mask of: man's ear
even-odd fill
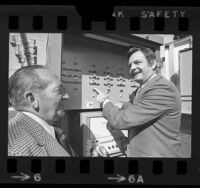
[[[155,70],[156,70],[157,66],[157,63],[155,59],[152,64],[152,69]]]
[[[25,100],[33,109],[38,110],[39,106],[39,104],[37,100],[36,95],[31,91],[26,91],[24,95],[25,99]]]

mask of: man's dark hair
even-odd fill
[[[15,108],[15,107],[27,105],[26,104],[24,100],[24,95],[26,91],[33,91],[37,92],[43,90],[47,87],[48,83],[40,78],[40,77],[37,72],[38,69],[48,69],[44,66],[40,65],[33,65],[29,66],[26,66],[19,69],[9,78],[9,82],[8,95],[10,104]]]
[[[150,64],[148,65],[152,65],[154,63],[152,62],[156,60],[156,56],[154,52],[149,48],[145,48],[131,47],[128,51],[127,55],[129,59],[130,57],[130,56],[136,52],[141,51],[144,55],[147,60],[147,62]]]

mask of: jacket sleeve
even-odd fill
[[[158,118],[165,115],[170,112],[170,110],[174,107],[176,99],[176,95],[175,91],[168,91],[171,89],[168,87],[165,87],[161,88],[153,88],[145,92],[138,101],[131,103],[125,104],[128,105],[125,109],[120,110],[116,107],[110,102],[108,102],[105,106],[103,110],[103,115],[108,121],[111,126],[116,129],[129,129],[129,128],[138,126],[146,124],[156,120]]]
[[[122,110],[123,109],[125,109],[132,103],[128,102],[123,102]]]

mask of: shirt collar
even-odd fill
[[[155,72],[145,83],[141,85],[141,88],[143,88],[148,81],[149,81],[157,75]]]
[[[34,114],[29,112],[23,112],[25,111],[21,112],[30,117],[39,123],[49,134],[55,138],[55,132],[54,127],[50,125],[39,117]]]

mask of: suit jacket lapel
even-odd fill
[[[154,83],[162,77],[160,74],[158,74],[150,80],[146,82],[146,84],[142,87],[138,88],[137,95],[137,99],[138,99],[142,96],[145,91],[149,89],[149,87],[151,87],[153,83]]]
[[[65,149],[71,156],[75,156],[75,151],[74,153],[73,149],[70,144],[66,136],[60,128],[54,127],[55,131],[56,138],[58,141]]]

